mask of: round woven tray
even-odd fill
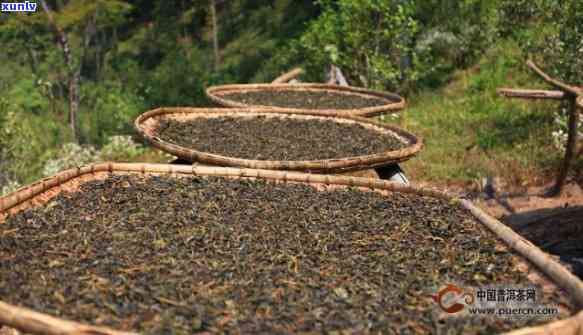
[[[291,110],[242,109],[174,108],[159,108],[140,115],[135,122],[135,126],[138,132],[155,147],[190,162],[198,162],[213,165],[275,170],[290,170],[321,173],[335,173],[365,170],[388,165],[408,160],[422,149],[422,140],[414,135],[400,128],[360,117],[346,116],[330,116],[323,112],[316,112],[298,114]],[[254,160],[229,157],[195,150],[174,144],[160,138],[155,131],[161,119],[166,118],[171,118],[178,121],[192,120],[198,118],[206,118],[226,116],[233,117],[248,117],[253,115],[283,118],[332,120],[341,123],[356,123],[365,127],[394,136],[407,146],[403,149],[367,155],[334,159],[286,161]]]
[[[371,117],[401,111],[406,107],[406,101],[400,96],[393,93],[382,92],[347,86],[313,83],[305,84],[239,84],[216,86],[207,88],[206,93],[211,100],[220,105],[230,107],[256,107],[267,108],[275,110],[293,110],[301,113],[305,112],[309,113],[316,111],[330,115],[349,115],[367,117]],[[241,93],[249,91],[311,91],[330,92],[347,95],[356,95],[361,97],[378,98],[385,100],[385,104],[377,106],[358,109],[312,109],[288,108],[272,106],[250,105],[231,100],[223,95],[235,92]]]
[[[547,286],[554,291],[562,287],[573,301],[578,311],[583,305],[583,283],[560,264],[502,223],[486,214],[467,200],[458,199],[438,191],[402,185],[379,180],[361,178],[306,174],[292,172],[160,164],[118,163],[102,163],[66,171],[24,187],[5,197],[0,197],[0,225],[7,214],[16,212],[43,205],[63,191],[78,192],[80,185],[88,181],[104,179],[110,175],[129,174],[165,175],[174,177],[189,176],[219,176],[229,178],[245,178],[266,180],[284,183],[299,183],[312,185],[318,189],[345,187],[353,187],[381,192],[399,192],[446,199],[452,201],[460,201],[461,205],[471,212],[478,222],[485,225],[504,248],[510,247],[516,253],[521,256],[522,271],[526,271],[533,282]],[[0,334],[3,325],[30,334],[71,334],[118,335],[127,333],[101,327],[96,327],[62,319],[8,304],[0,301]],[[576,316],[539,327],[520,329],[511,334],[535,335],[552,334],[580,335],[583,328],[583,312]]]

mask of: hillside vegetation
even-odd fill
[[[0,90],[0,191],[4,193],[58,170],[98,160],[167,162],[171,157],[145,147],[135,136],[131,121],[142,112],[160,106],[208,106],[203,88],[220,83],[266,82],[296,65],[307,69],[303,81],[322,81],[330,63],[340,67],[352,85],[397,92],[407,97],[410,108],[397,118],[388,117],[383,121],[398,123],[425,138],[427,146],[421,155],[404,166],[413,179],[441,182],[470,182],[487,175],[499,175],[518,184],[548,179],[559,163],[564,142],[565,120],[560,103],[528,103],[497,98],[495,88],[502,86],[547,87],[524,66],[525,59],[532,58],[550,74],[583,87],[583,5],[582,1],[524,0],[317,0],[228,0],[123,1],[119,0],[40,0],[37,13],[1,13],[0,18]]]

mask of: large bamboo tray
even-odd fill
[[[418,188],[379,180],[361,178],[306,174],[291,172],[177,165],[124,163],[102,163],[65,171],[20,189],[10,195],[0,198],[0,225],[4,220],[7,214],[42,205],[63,191],[76,191],[81,183],[106,178],[112,174],[137,174],[181,176],[220,176],[228,178],[245,178],[269,180],[284,183],[300,183],[309,184],[319,188],[358,187],[364,190],[372,190],[380,192],[400,192],[447,199],[453,201],[458,201],[495,235],[500,243],[509,247],[524,259],[525,271],[529,272],[533,282],[542,284],[547,288],[556,289],[561,288],[565,290],[579,311],[583,305],[583,283],[565,268],[535,246],[495,219],[489,216],[470,202],[466,200],[454,198],[444,193],[429,189]],[[18,334],[13,329],[26,333],[35,334],[61,335],[68,334],[115,335],[130,334],[101,327],[95,327],[61,319],[27,309],[10,305],[0,301],[0,332]],[[540,327],[520,329],[511,333],[515,335],[532,335],[553,334],[576,335],[583,333],[583,311],[576,316]],[[2,331],[1,325],[7,326]]]
[[[417,154],[423,147],[422,139],[400,128],[368,119],[350,116],[330,116],[325,113],[316,111],[309,113],[299,114],[291,110],[280,110],[229,108],[218,109],[212,108],[159,108],[140,115],[135,122],[135,127],[140,135],[154,146],[164,151],[190,162],[197,162],[210,165],[276,170],[284,170],[323,173],[337,173],[368,170],[405,161]],[[220,117],[221,116],[239,117],[260,116],[305,119],[327,119],[343,123],[357,123],[363,126],[382,132],[389,133],[408,146],[402,149],[375,154],[335,159],[292,161],[277,161],[244,159],[230,157],[199,151],[174,144],[162,139],[157,135],[156,130],[158,124],[162,118],[171,118],[178,121],[190,120],[198,118]]]
[[[226,98],[224,95],[228,93],[254,91],[325,91],[348,95],[379,98],[387,102],[383,105],[358,109],[305,109],[295,108],[291,110],[301,113],[318,111],[324,114],[333,115],[349,115],[367,117],[371,117],[398,112],[402,110],[406,107],[405,99],[398,95],[393,93],[382,92],[349,86],[345,86],[315,83],[297,84],[284,84],[276,83],[274,84],[235,84],[209,87],[206,91],[207,96],[216,103],[223,106],[232,107],[243,107],[266,108],[277,110],[289,110],[290,108],[277,107],[273,106],[249,105]]]

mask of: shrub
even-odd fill
[[[568,117],[567,112],[564,107],[555,117],[555,124],[556,130],[552,132],[553,142],[556,148],[561,150],[565,150],[568,136]],[[578,125],[578,138],[583,138],[583,119],[580,119]]]
[[[412,39],[418,29],[417,23],[413,17],[414,6],[408,2],[399,3],[395,1],[341,0],[337,1],[323,0],[319,2],[323,11],[319,18],[312,22],[306,32],[300,39],[297,46],[310,62],[323,70],[327,64],[333,63],[341,67],[352,84],[371,87],[395,89],[416,78],[414,67],[408,65],[408,61],[415,61],[414,51],[410,48]]]
[[[21,184],[16,181],[13,180],[9,180],[4,183],[4,184],[0,189],[0,196],[4,196],[15,191],[21,187]]]
[[[63,170],[76,167],[79,167],[98,160],[98,153],[92,146],[84,146],[74,143],[65,143],[58,153],[56,158],[48,160],[45,164],[43,170],[43,176],[50,176]]]
[[[341,67],[353,85],[400,91],[406,91],[420,83],[435,85],[444,83],[447,76],[457,68],[471,65],[475,59],[497,37],[498,15],[497,8],[498,0],[469,0],[461,1],[425,0],[421,1],[361,0],[320,0],[322,14],[310,24],[307,30],[295,44],[291,44],[292,49],[306,60],[307,67],[320,68],[319,73],[328,64],[333,63]]]
[[[90,145],[86,145],[82,146],[75,143],[66,143],[61,149],[53,158],[48,160],[44,165],[43,172],[43,176],[50,176],[67,169],[78,167],[100,161],[130,161],[134,158],[144,153],[144,148],[140,145],[134,142],[130,136],[112,136],[107,139],[106,144],[99,150]]]
[[[133,141],[130,136],[110,136],[106,144],[102,147],[98,154],[101,159],[110,161],[131,160],[136,157],[142,155],[144,152],[144,148],[140,145]]]
[[[119,134],[129,134],[133,132],[132,124],[134,119],[145,109],[143,98],[117,84],[108,83],[107,85],[88,83],[83,86],[84,93],[82,102],[84,106],[91,106],[91,110],[86,110],[81,116],[84,120],[83,125],[85,137],[85,142],[96,145],[103,145],[108,139],[111,136]]]

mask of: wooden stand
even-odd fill
[[[555,184],[545,195],[551,197],[560,195],[567,178],[570,166],[576,151],[578,133],[577,128],[579,117],[578,107],[583,108],[583,106],[579,106],[577,101],[583,99],[583,89],[572,86],[564,83],[551,77],[544,72],[533,62],[529,60],[526,65],[545,81],[557,89],[553,91],[547,90],[539,90],[517,89],[500,88],[496,91],[501,95],[508,98],[518,98],[534,100],[534,99],[557,100],[566,100],[568,103],[568,136],[565,156]]]

